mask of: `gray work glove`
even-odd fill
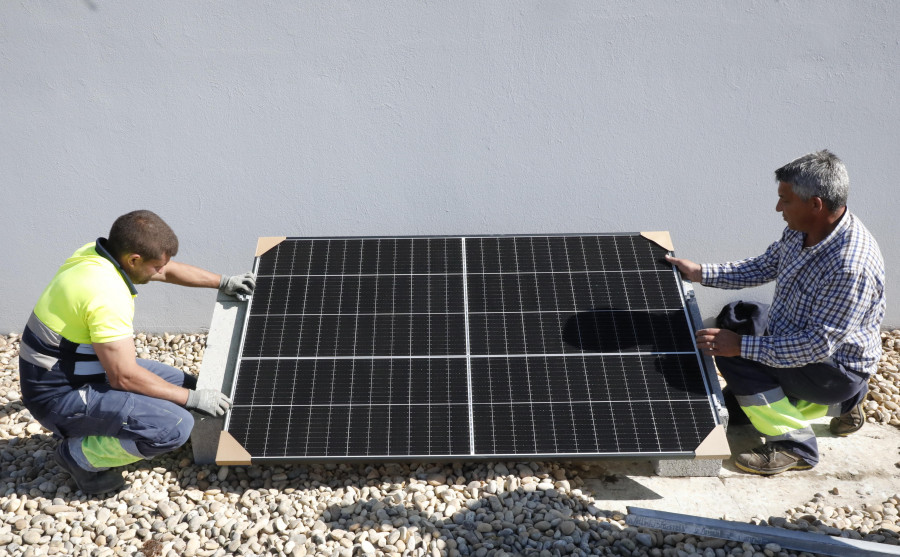
[[[215,389],[201,389],[196,391],[191,390],[184,408],[192,410],[196,410],[211,416],[220,416],[225,414],[231,406],[232,402],[226,395]]]
[[[218,290],[225,294],[241,298],[246,297],[252,294],[256,283],[256,279],[254,273],[246,273],[241,275],[227,276],[222,276]]]

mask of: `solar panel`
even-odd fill
[[[625,456],[691,457],[719,425],[700,355],[694,346],[692,321],[677,272],[663,259],[668,249],[640,234],[377,238],[277,238],[256,258],[257,286],[247,311],[232,395],[234,403],[224,428],[253,461],[275,461],[371,459],[578,458]]]

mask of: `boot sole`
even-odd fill
[[[796,464],[789,467],[773,471],[767,470],[760,470],[752,468],[735,461],[734,465],[741,470],[753,474],[765,476],[776,475],[787,471],[794,470],[800,471],[813,469],[813,466],[806,464]]]

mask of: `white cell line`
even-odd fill
[[[413,353],[413,327],[410,319],[408,332],[409,338],[408,347],[410,353]],[[407,411],[407,439],[412,438],[412,415]],[[408,297],[410,306],[410,312],[413,308],[413,281],[409,281],[410,292]],[[410,242],[410,261],[409,259],[410,268],[413,268],[414,262],[414,242]],[[407,382],[407,393],[412,393],[412,370],[409,371]]]
[[[447,394],[448,393],[452,392],[452,375],[449,361],[446,366],[446,373],[447,381],[445,386]],[[450,300],[449,283],[448,279],[444,284],[444,298],[445,306],[449,307]],[[448,247],[448,241],[443,241],[443,259],[445,266],[449,260],[449,255],[447,251]],[[452,409],[448,405],[447,412],[447,417],[448,431],[452,422]],[[449,334],[445,338],[445,351],[449,351],[450,347],[449,340]],[[466,282],[464,278],[462,282]]]
[[[639,273],[638,278],[642,294],[644,299],[647,299],[647,289],[644,280],[643,275]],[[644,360],[642,359],[637,362],[646,385],[648,381],[647,371],[644,367]],[[655,406],[651,404],[647,409],[650,415],[652,423],[656,424]],[[650,327],[650,333],[657,347],[659,345],[659,340],[656,335],[655,327]],[[661,446],[662,442],[659,436],[659,429],[654,426],[653,431],[656,438],[657,447]],[[632,248],[635,260],[638,256],[637,249],[632,238]],[[636,339],[637,337],[637,332],[635,328]]]
[[[266,453],[270,430],[271,420],[271,409],[268,418],[266,421],[266,432],[265,441],[263,447],[263,452]],[[257,368],[257,373],[255,377],[251,397],[251,401],[255,399],[261,374]],[[265,319],[260,342],[260,352],[262,352],[263,341],[265,340],[266,335],[265,333],[268,326],[268,319]],[[278,245],[275,257],[275,263],[276,265],[281,254],[280,245]],[[271,308],[272,300],[272,294],[270,291],[267,303],[267,310]],[[284,324],[282,324],[282,337],[284,333]]]
[[[673,311],[682,309],[675,307],[668,308],[628,309],[607,308],[601,309],[581,310],[577,308],[567,309],[498,311],[444,312],[421,312],[411,313],[401,312],[397,313],[391,312],[357,313],[319,313],[267,314],[256,314],[255,317],[263,318],[288,317],[372,317],[399,316],[422,316],[445,315],[449,316],[470,315],[484,315],[517,314],[521,315],[544,314],[598,313],[619,313],[623,312],[634,313],[660,313]]]
[[[370,385],[368,394],[370,406],[368,411],[367,424],[367,441],[366,450],[369,451],[371,446],[372,432],[372,411],[371,406],[372,402],[373,390]],[[376,242],[376,252],[375,257],[376,263],[380,261],[381,253],[381,241],[379,238]],[[375,290],[373,296],[373,301],[377,307],[378,297],[378,281],[375,282]],[[373,333],[371,349],[374,354],[377,335]],[[375,371],[373,366],[370,367],[372,377],[374,380]]]
[[[431,389],[427,389],[428,400],[429,404],[427,408],[427,450],[431,453]],[[431,320],[430,313],[427,322],[427,330],[428,332],[426,345],[426,349],[429,354],[431,353]],[[426,307],[431,308],[431,288],[432,280],[426,281]],[[426,265],[430,270],[431,260],[430,239],[426,244],[426,261]],[[432,372],[431,365],[431,360],[427,360],[427,372],[428,382],[430,385]],[[410,285],[411,291],[410,300],[411,306],[413,303],[413,280]],[[410,370],[410,390],[412,379],[412,370]],[[412,323],[410,324],[411,334],[411,345],[412,343]]]
[[[472,380],[470,334],[469,311],[468,282],[466,278],[467,268],[466,245],[466,239],[462,237],[461,244],[461,257],[463,281],[464,334],[465,342],[466,374],[468,406],[469,439],[470,455],[475,455],[474,425]]]
[[[307,307],[309,294],[310,282],[306,281],[304,288],[302,303],[301,307],[305,310]],[[292,392],[290,400],[295,400],[296,392],[296,386],[297,378],[299,374],[295,372],[293,378]],[[307,273],[312,269],[312,252],[310,249],[310,253],[307,256]],[[311,422],[307,414],[306,434],[308,439],[308,433]],[[296,356],[300,355],[302,343],[298,341]],[[303,330],[305,316],[301,317],[299,330]],[[315,365],[313,369],[313,379],[315,376],[317,365]],[[292,419],[292,414],[288,415],[289,424]],[[296,243],[295,245],[295,255],[296,253]],[[293,263],[291,268],[293,269]]]
[[[475,359],[506,358],[569,358],[592,357],[627,356],[685,355],[694,355],[694,351],[669,351],[653,352],[641,351],[623,352],[589,352],[567,353],[529,353],[471,354],[459,353],[443,355],[373,355],[351,356],[276,356],[254,357],[244,357],[240,359],[249,361],[294,360],[349,360],[353,359],[362,360],[404,360],[427,359],[459,359],[468,358]]]
[[[489,439],[493,449],[496,445],[497,432],[496,429],[496,420],[494,400],[493,394],[494,390],[492,382],[493,374],[491,368],[491,360],[487,360],[487,372],[486,376],[488,383],[487,389],[492,403],[487,407],[490,414],[490,435]],[[479,254],[482,270],[486,264],[485,257],[485,245],[488,240],[481,239]],[[500,334],[503,335],[504,346],[508,349],[508,345],[506,316],[504,314],[503,319],[503,328]],[[485,346],[489,349],[491,331],[489,328],[485,327]],[[500,296],[501,308],[505,308],[505,291],[501,289]],[[482,283],[483,291],[483,299],[487,301],[487,284],[484,280]],[[516,442],[516,433],[514,429],[510,432],[514,445]],[[474,419],[471,428],[471,434],[474,439]],[[474,404],[470,408],[470,415],[474,416]],[[508,380],[506,384],[511,385],[511,381]],[[499,264],[499,248],[498,250],[498,266]],[[474,403],[473,398],[470,403]],[[473,442],[473,452],[474,450],[474,441]]]
[[[525,374],[529,398],[529,402],[533,401],[531,395],[532,391],[531,378],[531,370],[529,369],[528,360],[524,360]],[[537,433],[535,427],[535,420],[533,407],[529,406],[532,426],[532,439],[536,448],[538,444]],[[513,246],[514,259],[517,269],[519,266],[518,239],[513,239]],[[519,296],[519,307],[522,307],[522,296],[521,285],[517,277],[517,283],[519,286],[518,292]],[[523,342],[527,337],[524,320],[522,320],[522,328]],[[533,252],[532,248],[532,260],[534,263]],[[526,351],[528,347],[523,345]],[[510,383],[512,378],[510,377]]]
[[[649,273],[664,273],[668,272],[657,268],[650,268],[646,269],[630,269],[596,270],[587,269],[583,270],[561,271],[541,271],[537,270],[525,271],[477,271],[471,272],[466,276],[501,275],[532,275],[567,274],[571,275],[578,274],[620,274]],[[462,272],[438,272],[416,273],[349,273],[337,275],[333,274],[285,274],[257,275],[263,278],[278,278],[295,277],[318,278],[344,276],[363,277],[411,277],[434,276],[461,276],[467,274]]]
[[[614,439],[616,444],[616,448],[619,449],[619,432],[616,426],[617,422],[616,420],[611,420],[611,425]],[[609,383],[609,377],[606,371],[606,361],[601,361],[601,366],[604,370],[603,376],[606,387],[606,392],[611,392],[611,386]],[[616,344],[620,346],[621,340],[619,336],[618,328],[613,328],[613,333],[616,339]],[[604,282],[605,290],[605,294],[607,298],[611,299],[610,292],[607,284]],[[616,257],[618,262],[618,252],[616,242],[613,240],[613,246],[616,253]],[[597,243],[598,252],[602,252],[600,243],[598,238]],[[601,263],[605,268],[607,260],[601,259]],[[590,289],[592,301],[593,299],[593,289]],[[597,430],[597,425],[595,421],[594,425],[595,433]]]
[[[596,420],[593,405],[588,405],[590,416],[592,432],[595,445],[599,443]],[[579,237],[579,243],[581,250],[581,254],[586,267],[589,263],[583,237]],[[591,385],[586,358],[582,355],[582,361],[584,372],[586,386]],[[586,283],[591,306],[593,307],[595,303],[593,292],[590,282]],[[583,347],[583,339],[580,322],[576,318],[576,325],[579,337],[579,342]],[[573,429],[578,429],[574,427],[574,407],[573,410]],[[568,249],[567,251],[567,259],[568,257]]]
[[[572,397],[571,384],[569,380],[569,370],[565,359],[563,360],[565,376],[566,376],[566,387],[568,395],[572,433],[575,446],[579,447],[578,432],[575,421],[575,408],[571,401]],[[566,264],[570,269],[572,266],[571,259],[568,247],[568,242],[563,241],[563,246],[565,253]],[[570,279],[569,282],[573,305],[577,305],[577,297],[574,282]],[[583,346],[583,341],[579,323],[577,319],[575,321],[579,342],[579,346]],[[564,327],[560,319],[559,324],[561,329]],[[583,363],[586,371],[586,362],[582,359]],[[548,375],[548,390],[549,388],[549,373]],[[555,278],[554,280],[554,292],[555,290]]]
[[[551,429],[554,433],[553,438],[554,449],[558,452],[557,435],[555,435],[556,430],[555,416],[551,408],[550,413]],[[554,298],[555,306],[559,308],[559,300],[556,285],[555,276],[551,275],[553,279],[552,285]],[[546,348],[543,318],[539,322],[542,342]],[[536,265],[534,245],[532,240],[532,246],[531,255],[532,263]],[[551,387],[548,372],[547,377],[547,391],[549,397],[551,392]],[[541,310],[541,297],[537,296],[538,309]],[[557,312],[557,321],[562,331],[562,323]],[[537,444],[536,434],[537,424],[532,420],[535,427],[535,441]],[[548,262],[552,268],[552,258],[548,257]],[[549,237],[547,240],[549,248]]]
[[[238,404],[234,407],[247,408],[341,408],[354,406],[359,407],[359,403],[349,403],[293,404]],[[374,407],[399,407],[403,408],[412,406],[416,407],[437,406],[465,406],[465,403],[440,403],[434,404],[425,402],[419,403],[409,402],[411,403],[375,403],[364,405]],[[572,404],[592,404],[599,403],[622,404],[633,404],[635,399],[574,399]],[[643,403],[677,402],[686,403],[698,402],[697,399],[683,398],[646,398],[636,399]],[[503,402],[504,405],[527,406],[559,405],[564,403],[551,401],[517,402]],[[494,402],[473,403],[476,406],[493,406]]]
[[[640,452],[636,451],[626,452],[604,452],[596,452],[538,453],[478,453],[478,458],[482,460],[510,460],[573,459],[580,459],[586,457],[643,458],[679,456],[691,456],[694,451]],[[370,461],[375,457],[379,460],[394,459],[433,462],[437,460],[458,460],[462,456],[458,453],[425,454],[421,453],[380,453],[376,455],[362,454],[342,455],[338,457],[347,462]],[[287,458],[299,458],[291,454],[290,456],[271,456],[253,457],[255,462],[280,462]],[[332,459],[337,457],[331,454],[323,453],[307,457],[312,461]]]
[[[329,411],[325,431],[326,445],[326,450],[330,447],[331,433],[332,413]],[[337,376],[337,370],[333,368],[331,375],[331,388],[329,391],[331,398],[332,403],[334,399],[335,388]],[[341,275],[339,294],[338,305],[339,311],[342,306],[344,298],[343,293],[345,276]],[[343,241],[343,250],[340,255],[341,269],[345,265],[346,255],[347,243]],[[336,330],[334,346],[337,352],[340,335]],[[326,270],[328,267],[328,262],[326,259]]]
[[[310,412],[308,417],[308,421],[304,447],[308,448],[310,444],[312,425],[312,416]],[[331,242],[329,239],[326,243],[325,267],[327,269],[331,254]],[[321,328],[318,329],[316,337],[316,346],[315,353],[318,354],[322,339]],[[312,387],[310,391],[312,393],[318,378],[318,367],[317,362],[313,369],[313,374]],[[325,286],[323,281],[320,311],[324,308],[324,292]],[[310,258],[313,258],[313,249],[311,246],[310,253]]]
[[[352,343],[354,355],[356,355],[359,327],[359,309],[362,297],[361,292],[357,296],[357,309],[356,317],[354,321],[353,344]],[[356,360],[351,360],[349,395],[351,401],[353,396],[354,382],[356,375]],[[348,454],[350,450],[351,430],[350,432],[352,420],[348,417],[345,450]],[[358,280],[357,283],[357,292],[359,292],[362,283]],[[360,252],[360,266],[362,263],[362,257],[363,251],[361,245]],[[342,263],[342,268],[346,261],[346,257]],[[345,255],[346,253],[346,244],[345,242]]]
[[[388,371],[388,392],[393,393],[394,360],[390,360]],[[391,286],[391,308],[396,310],[396,281],[392,281]],[[390,332],[390,341],[389,346],[393,346],[395,333],[394,323],[391,321]],[[392,412],[388,411],[387,418],[386,431],[391,432]],[[392,245],[393,249],[393,253],[392,262],[396,262],[397,244],[395,241]],[[387,452],[390,452],[391,442],[392,435],[386,435]],[[376,261],[376,265],[380,265],[380,258]]]
[[[284,299],[284,304],[285,308],[289,305],[291,291],[292,293],[291,284],[292,278],[288,278],[288,283],[287,292]],[[268,454],[269,434],[271,422],[271,414],[267,426],[267,433],[263,448],[263,453]],[[277,384],[280,371],[280,362],[277,362],[275,368],[272,380],[273,384]],[[286,331],[286,322],[283,321],[279,339],[279,346],[283,346],[284,338]],[[291,251],[290,264],[292,270],[294,267],[296,256],[296,244]],[[290,411],[287,418],[288,428],[290,428]],[[294,374],[294,381],[296,381],[296,374]]]

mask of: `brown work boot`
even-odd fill
[[[749,453],[740,454],[734,461],[736,467],[750,473],[762,475],[775,475],[790,470],[807,470],[813,468],[804,459],[788,451],[771,444],[765,444],[754,449]]]
[[[831,420],[829,426],[831,432],[836,435],[841,436],[846,436],[859,430],[864,425],[866,417],[862,402],[848,412],[841,415]]]
[[[64,470],[71,475],[79,489],[86,494],[100,494],[120,489],[124,485],[125,481],[120,471],[112,469],[98,472],[91,472],[80,467],[69,454],[67,440],[63,439],[58,445],[54,455],[55,462]]]

